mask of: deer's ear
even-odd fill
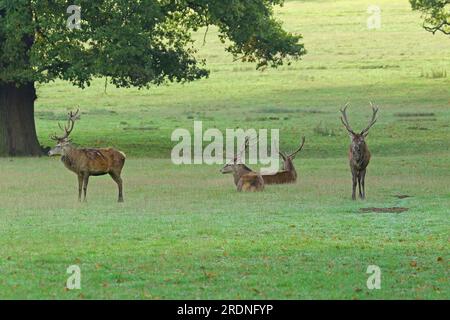
[[[367,132],[363,134],[363,137],[366,138],[369,134],[369,132]]]

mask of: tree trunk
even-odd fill
[[[9,84],[0,83],[0,157],[11,156],[40,156],[43,152],[40,146],[37,138],[34,117],[34,102],[36,98],[35,83],[31,82],[17,87],[13,84]]]

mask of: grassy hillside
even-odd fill
[[[302,33],[309,53],[302,61],[280,69],[257,72],[251,65],[236,63],[224,51],[213,29],[208,33],[206,45],[202,47],[203,33],[198,34],[200,56],[206,58],[212,72],[211,78],[185,85],[174,85],[146,90],[104,88],[104,80],[97,80],[85,91],[60,82],[39,86],[36,111],[39,136],[43,144],[51,145],[48,136],[58,129],[57,122],[64,120],[67,111],[79,104],[83,114],[73,133],[74,142],[84,146],[115,146],[129,154],[123,176],[125,183],[125,204],[116,204],[116,186],[109,177],[90,179],[87,204],[77,203],[77,180],[56,158],[24,159],[1,159],[0,208],[0,298],[47,298],[232,299],[319,299],[330,298],[353,299],[449,299],[450,293],[448,263],[449,259],[450,155],[450,79],[444,75],[450,71],[450,39],[422,31],[420,17],[411,11],[407,0],[379,1],[382,11],[382,30],[369,31],[366,27],[368,1],[355,0],[325,1],[289,1],[276,13],[289,30]],[[240,194],[235,191],[231,177],[219,174],[219,166],[174,166],[170,161],[170,134],[177,127],[192,128],[195,119],[203,120],[205,128],[280,128],[282,149],[293,149],[301,135],[307,136],[307,144],[295,163],[301,177],[296,185],[267,187],[264,193]],[[369,100],[381,105],[379,121],[371,131],[368,142],[374,156],[366,178],[368,201],[351,202],[351,181],[346,156],[349,139],[339,120],[339,108],[350,100],[349,116],[354,128],[363,128],[371,115]],[[77,264],[82,271],[81,290],[65,290],[67,266]],[[378,265],[382,272],[381,290],[367,290],[368,265]],[[378,208],[401,207],[409,210],[401,213],[361,212],[372,207]]]
[[[203,120],[205,128],[216,127],[221,129],[238,127],[281,128],[281,145],[287,148],[297,143],[300,135],[307,135],[309,143],[304,157],[339,157],[348,140],[339,120],[339,108],[348,101],[352,104],[349,117],[356,128],[365,126],[370,116],[369,100],[379,104],[382,110],[379,123],[371,134],[370,142],[375,153],[382,156],[427,153],[449,148],[450,90],[450,78],[433,78],[433,71],[450,72],[450,40],[443,35],[432,35],[422,29],[419,15],[411,11],[408,1],[379,1],[382,12],[382,29],[369,31],[366,26],[368,1],[328,1],[288,1],[284,7],[276,11],[289,31],[302,33],[309,53],[302,61],[278,70],[256,71],[252,65],[233,62],[233,58],[225,53],[215,31],[210,29],[203,47],[203,31],[197,36],[200,56],[207,59],[211,74],[211,78],[185,85],[174,85],[147,90],[119,89],[109,86],[104,90],[105,80],[97,80],[86,90],[76,89],[63,82],[42,86],[38,89],[37,114],[38,133],[43,144],[51,145],[48,136],[58,130],[57,121],[65,118],[66,110],[79,105],[85,114],[74,132],[73,138],[80,144],[92,146],[113,145],[125,150],[128,155],[168,159],[172,145],[169,135],[178,127],[192,129],[194,119]],[[427,117],[416,117],[413,113],[425,113]]]

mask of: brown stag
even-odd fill
[[[305,137],[303,137],[300,147],[289,155],[283,152],[278,152],[283,160],[283,169],[275,174],[266,175],[262,175],[263,180],[266,185],[277,184],[286,184],[295,183],[297,180],[297,173],[293,161],[298,153],[302,150],[305,143]]]
[[[68,124],[63,127],[59,124],[59,126],[64,132],[64,136],[52,136],[51,138],[57,142],[56,146],[48,152],[48,156],[62,155],[61,160],[64,164],[66,168],[78,175],[79,191],[79,201],[81,201],[82,189],[84,190],[84,201],[86,201],[87,188],[90,176],[99,176],[109,174],[117,184],[119,190],[118,201],[123,203],[123,186],[121,174],[125,161],[126,157],[124,153],[112,148],[89,149],[85,148],[78,148],[72,144],[69,137],[74,127],[75,121],[79,119],[79,110],[74,113],[69,111],[68,118]]]
[[[264,181],[262,177],[259,173],[255,172],[242,163],[241,159],[243,154],[247,150],[249,142],[248,137],[245,140],[244,146],[241,151],[231,162],[227,164],[219,171],[223,174],[227,174],[232,173],[234,178],[234,182],[239,192],[255,192],[264,190]]]
[[[356,189],[357,183],[359,188],[359,195],[361,199],[365,199],[365,179],[367,167],[369,164],[371,158],[371,154],[365,141],[370,129],[377,121],[377,115],[379,108],[371,103],[373,113],[371,121],[367,127],[359,133],[354,132],[349,123],[346,112],[349,105],[348,103],[341,111],[342,115],[341,120],[343,124],[349,133],[351,139],[351,143],[349,151],[349,161],[353,179],[352,199],[356,201]]]

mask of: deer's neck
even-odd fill
[[[79,152],[77,148],[72,145],[67,145],[69,146],[64,147],[62,151],[62,155],[61,160],[68,169],[73,170],[75,169],[77,156]]]
[[[244,165],[239,165],[235,166],[233,173],[235,185],[237,185],[242,176],[251,172],[253,172],[251,169]]]
[[[72,154],[73,156],[73,153],[77,151],[77,148],[74,146],[70,144],[65,146],[64,146],[62,150],[62,156],[69,156],[69,158]]]
[[[286,171],[295,171],[295,170],[292,160],[286,160],[284,163],[283,169]]]
[[[296,170],[292,161],[292,160],[288,159],[290,160],[285,161],[283,170],[290,172],[295,176],[297,175]]]

